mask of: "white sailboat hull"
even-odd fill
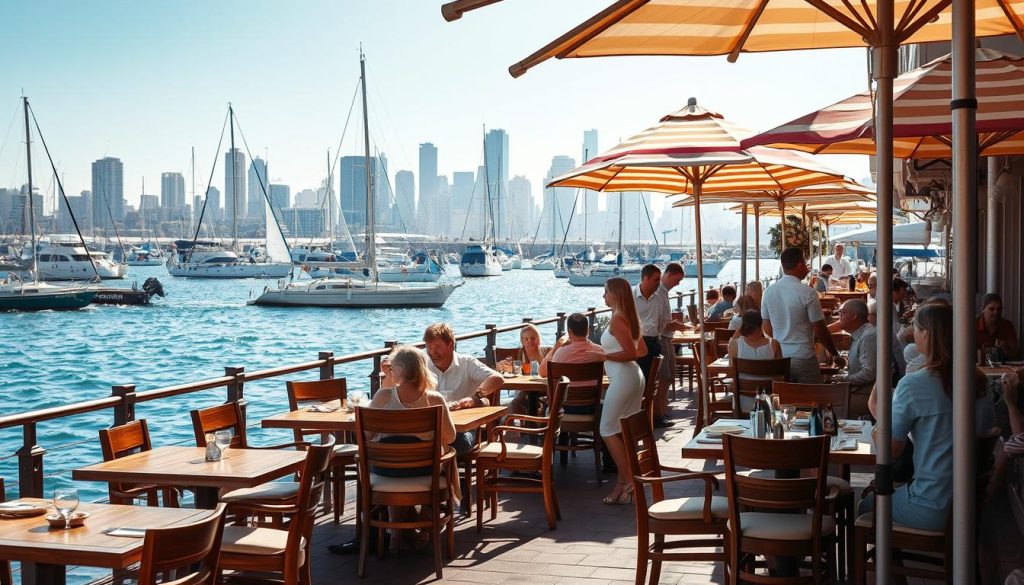
[[[168,272],[173,276],[195,278],[285,278],[291,273],[293,267],[291,263],[280,262],[278,263],[253,263],[219,264],[211,265],[190,263],[168,266]]]
[[[634,285],[639,284],[641,275],[640,266],[635,267],[613,268],[597,268],[587,271],[573,271],[568,278],[569,284],[573,286],[588,287],[603,286],[609,278],[620,277],[626,279],[630,285]]]
[[[496,262],[478,263],[466,263],[460,264],[460,272],[463,277],[483,277],[500,276],[502,272],[502,266]]]
[[[436,282],[440,279],[441,273],[432,273],[425,269],[421,270],[410,267],[402,267],[402,269],[392,269],[378,268],[378,280],[382,282],[394,283],[409,282],[421,283],[426,282]]]
[[[430,308],[441,307],[458,285],[448,284],[433,286],[404,286],[388,283],[376,283],[353,279],[322,279],[309,282],[282,284],[276,289],[266,288],[260,296],[248,304],[263,306],[295,306],[349,308]]]
[[[161,266],[165,261],[161,258],[150,258],[143,260],[128,260],[126,261],[129,266]]]
[[[548,271],[555,270],[556,266],[554,261],[548,260],[543,260],[539,261],[533,261],[531,268],[534,270],[544,270]]]

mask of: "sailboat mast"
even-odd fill
[[[191,149],[191,201],[193,205],[192,210],[193,214],[195,214],[197,210],[195,208],[195,158],[194,145]],[[183,228],[183,238],[186,233]]]
[[[620,266],[623,264],[623,211],[624,207],[623,204],[624,192],[620,192],[619,201],[618,232],[618,242],[616,264]]]
[[[230,131],[231,149],[231,192],[232,200],[232,249],[237,250],[238,244],[238,232],[237,228],[238,220],[237,182],[238,177],[237,173],[236,154],[234,131],[234,124],[233,107],[229,102]]]
[[[487,234],[489,224],[493,235],[494,217],[490,192],[490,183],[487,152],[486,130],[486,126],[483,124],[483,132],[484,172],[485,195],[486,203],[484,210],[484,214],[483,237],[485,245],[487,241]],[[492,241],[495,239],[492,236]]]
[[[364,137],[364,159],[366,171],[366,195],[367,199],[366,234],[366,259],[371,278],[376,281],[375,236],[375,207],[373,197],[373,192],[370,151],[365,65],[365,55],[360,51],[360,67],[361,75],[360,80],[362,93]]]
[[[36,248],[36,237],[34,219],[33,183],[32,178],[31,145],[29,115],[29,105],[27,97],[23,96],[23,104],[25,124],[26,147],[27,169],[27,192],[29,215],[29,221],[32,255],[32,270],[35,281],[38,281],[37,271],[38,261],[38,252]]]
[[[333,205],[334,200],[333,195],[333,182],[331,172],[331,162],[330,149],[328,147],[326,160],[327,164],[327,184],[325,188],[325,196],[328,197],[328,216],[327,220],[328,226],[328,252],[333,253],[334,228]]]

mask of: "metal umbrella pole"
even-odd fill
[[[969,585],[975,582],[975,473],[975,446],[976,442],[975,415],[975,323],[974,316],[977,275],[976,251],[977,241],[976,203],[977,195],[977,159],[975,63],[975,0],[953,0],[952,90],[953,212],[954,253],[957,263],[954,271],[952,292],[953,320],[953,510],[953,583]]]
[[[686,169],[692,171],[693,184],[695,235],[695,253],[697,264],[698,291],[703,295],[704,287],[702,246],[701,211],[701,198],[703,183],[702,169],[698,168]],[[699,352],[702,383],[698,389],[698,395],[699,405],[698,412],[702,412],[705,420],[698,421],[698,428],[705,425],[709,415],[704,406],[707,402],[706,398],[708,381],[707,360],[705,336],[705,315],[702,309],[698,308],[697,312],[699,325]],[[680,170],[685,176],[686,171]]]
[[[745,202],[742,207],[741,226],[742,233],[741,236],[741,255],[740,284],[739,291],[742,295],[747,282],[747,267],[748,255],[747,251],[748,229],[748,206]]]
[[[759,226],[760,222],[760,203],[753,203],[754,211],[754,231],[755,259],[755,280],[760,281],[760,248],[759,244],[760,238],[760,230]]]

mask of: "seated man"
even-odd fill
[[[731,310],[737,295],[735,287],[727,285],[722,288],[721,294],[722,299],[713,306],[708,314],[707,319],[712,320],[721,319],[725,318],[726,311]]]
[[[455,352],[455,335],[450,326],[444,323],[435,323],[425,330],[423,337],[430,362],[427,367],[437,378],[436,390],[443,396],[452,410],[497,404],[499,391],[503,383],[502,376],[471,356]],[[475,433],[471,432],[458,433],[452,445],[459,455],[469,452],[475,444]]]
[[[1003,303],[1001,297],[993,292],[985,295],[982,305],[982,314],[977,318],[976,331],[976,342],[980,350],[996,349],[1000,360],[1004,361],[1017,359],[1019,355],[1019,342],[1013,323],[1002,317],[1003,311]]]
[[[540,364],[540,375],[545,378],[548,374],[548,364],[552,362],[579,364],[605,361],[605,352],[603,348],[589,339],[589,322],[586,316],[580,313],[573,313],[566,320],[567,335],[558,339],[554,347],[549,351]],[[590,414],[583,412],[572,412],[569,407],[565,408],[567,414]],[[571,381],[570,386],[578,383]]]
[[[852,299],[845,302],[839,311],[841,324],[844,330],[850,333],[852,337],[848,359],[848,373],[836,377],[837,381],[850,383],[850,394],[847,417],[855,418],[868,413],[868,400],[876,378],[876,331],[874,326],[868,322],[868,305],[859,299]]]
[[[826,263],[820,269],[815,287],[816,291],[820,293],[826,293],[828,290],[832,275],[833,269],[831,265]]]

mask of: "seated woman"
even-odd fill
[[[736,299],[733,310],[733,314],[728,325],[728,330],[735,330],[739,329],[742,323],[742,317],[745,312],[749,310],[760,312],[760,309],[754,298],[748,294],[745,294]]]
[[[1001,297],[993,292],[984,296],[981,314],[977,319],[976,330],[976,340],[980,350],[996,349],[999,354],[999,359],[1003,361],[1017,359],[1019,355],[1019,342],[1013,323],[1002,317],[1003,309],[1003,303]]]
[[[736,358],[750,360],[762,360],[779,359],[783,357],[779,342],[765,335],[762,328],[763,320],[759,311],[755,310],[748,310],[743,312],[738,334],[729,341],[728,352],[731,366]],[[747,396],[740,396],[740,406],[743,411],[749,411],[754,405],[754,398]],[[767,379],[760,377],[741,373],[738,378],[745,380]]]
[[[764,288],[761,282],[756,280],[748,282],[743,293],[753,298],[754,304],[754,309],[760,311],[762,297],[763,297]]]
[[[951,399],[953,380],[953,316],[951,307],[936,304],[921,306],[914,319],[914,336],[917,349],[926,359],[922,368],[903,377],[894,391],[892,407],[892,451],[895,458],[903,451],[908,436],[913,438],[914,480],[898,487],[892,497],[892,517],[894,523],[918,529],[940,531],[946,527],[953,488],[953,405]],[[979,435],[988,433],[994,421],[993,402],[989,394],[985,377],[979,371],[974,384],[976,428]],[[873,495],[861,500],[860,513],[867,513],[873,508]],[[873,389],[867,405],[873,416],[877,411],[877,397]]]
[[[380,388],[373,397],[369,407],[380,409],[404,409],[443,406],[440,442],[444,445],[449,445],[455,440],[456,430],[449,412],[445,398],[434,390],[437,381],[428,368],[426,354],[421,350],[411,346],[397,346],[382,364],[384,375]],[[429,475],[433,470],[428,467],[407,469],[373,468],[372,472],[377,475],[396,477],[407,477]],[[424,545],[429,538],[427,533],[417,534],[401,531],[407,533],[392,539],[392,548],[400,547],[403,539],[413,546]],[[433,439],[429,435],[378,435],[371,440],[386,442],[413,442]],[[389,517],[393,522],[416,517],[417,511],[412,507],[389,507]],[[459,486],[453,486],[453,492],[457,500],[460,493]],[[458,476],[455,472],[452,483],[457,483]]]
[[[534,324],[526,324],[520,331],[521,346],[515,359],[523,364],[534,362],[540,365],[552,348],[541,346],[541,335],[539,329]],[[531,392],[519,392],[510,405],[510,412],[516,414],[535,414],[538,403],[538,394]],[[513,368],[512,359],[505,359],[499,365],[499,371],[511,372]],[[531,372],[532,376],[542,376],[542,372]]]

